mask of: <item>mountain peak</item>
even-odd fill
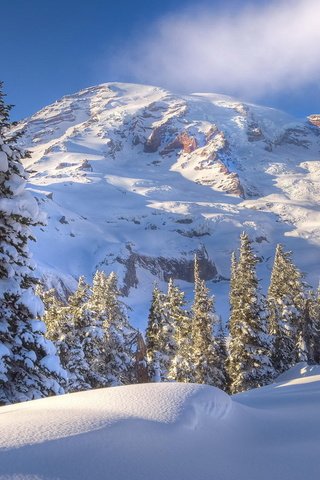
[[[317,206],[320,199],[319,157],[320,137],[314,127],[316,119],[301,124],[283,112],[246,103],[218,94],[204,94],[178,95],[158,87],[112,82],[88,88],[64,97],[24,121],[17,128],[25,130],[21,143],[33,153],[25,162],[30,173],[30,187],[48,216],[48,227],[38,230],[34,252],[40,271],[48,285],[57,285],[61,292],[74,286],[77,276],[85,274],[89,279],[96,269],[116,270],[122,280],[123,290],[138,316],[145,316],[152,283],[155,278],[162,282],[171,276],[191,286],[190,270],[194,253],[201,254],[205,279],[213,280],[219,303],[224,306],[227,283],[220,280],[229,278],[229,255],[237,246],[239,233],[245,229],[255,241],[263,277],[267,278],[275,243],[279,241],[294,251],[305,250],[299,266],[310,274],[310,282],[317,277],[314,258],[319,258],[320,236],[320,220]]]

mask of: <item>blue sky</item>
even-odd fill
[[[1,35],[2,39],[0,79],[4,80],[9,102],[17,105],[12,113],[13,118],[18,119],[31,114],[64,95],[95,84],[110,81],[133,81],[156,84],[178,91],[212,91],[236,95],[241,98],[251,100],[284,109],[299,116],[320,111],[320,92],[312,47],[317,39],[308,28],[315,4],[315,0],[298,0],[277,1],[273,11],[260,11],[271,3],[263,0],[248,1],[244,0],[209,0],[205,1],[185,0],[137,0],[133,1],[85,0],[3,0],[1,6]],[[255,34],[250,26],[260,22],[267,27],[263,37],[269,37],[267,23],[274,22],[276,39],[283,48],[274,60],[267,60],[270,41],[259,50],[250,50],[258,39],[251,40],[237,49],[238,39]],[[294,15],[301,18],[307,3],[310,7],[309,16],[305,16],[303,25],[298,24],[299,35],[303,37],[303,49],[288,64],[282,61],[289,47],[288,57],[292,56],[290,31],[284,37],[282,33],[287,27],[286,22],[282,23],[282,18],[288,18],[287,9],[297,3],[299,7]],[[238,68],[233,58],[241,57],[248,44],[248,55]],[[245,8],[251,5],[255,11],[246,12]],[[258,59],[257,63],[250,63],[250,57]],[[219,44],[221,37],[228,40]],[[282,68],[273,68],[278,62]],[[261,71],[261,66],[266,65],[265,71]],[[195,58],[199,60],[194,69]],[[300,48],[293,46],[297,52]]]

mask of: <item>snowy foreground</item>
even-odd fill
[[[305,367],[301,364],[282,376],[276,384],[232,397],[228,396],[214,387],[172,383],[136,385],[91,391],[34,401],[0,408],[0,480],[55,480],[60,479],[161,480],[248,480],[259,479],[286,480],[318,478],[320,467],[319,443],[320,439],[320,367]]]

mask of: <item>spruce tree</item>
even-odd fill
[[[134,361],[134,346],[137,336],[137,332],[129,323],[125,306],[121,299],[121,293],[118,286],[118,280],[116,274],[113,272],[107,277],[104,272],[97,272],[94,279],[93,290],[93,294],[91,300],[91,306],[98,318],[104,333],[104,352],[102,356],[99,356],[99,366],[98,370],[101,376],[105,378],[109,385],[119,385],[135,382]]]
[[[224,375],[224,369],[221,364],[218,354],[218,346],[214,334],[214,328],[218,320],[214,310],[214,300],[210,295],[204,281],[200,278],[199,263],[197,257],[195,257],[194,268],[194,278],[195,282],[194,293],[194,301],[192,307],[192,335],[191,358],[193,366],[193,380],[197,383],[203,383],[216,386],[222,389],[226,388],[226,379]]]
[[[308,352],[308,359],[309,363],[320,363],[320,287],[315,291],[310,291],[307,299],[306,298],[304,315],[305,333],[304,332],[305,338],[306,348]]]
[[[79,279],[77,288],[75,292],[69,296],[66,306],[60,310],[60,326],[61,330],[58,344],[58,348],[63,366],[68,371],[68,391],[71,392],[86,390],[92,388],[92,373],[86,353],[86,346],[88,331],[91,325],[91,316],[88,310],[87,306],[90,296],[90,288],[82,275]]]
[[[216,332],[214,336],[215,340],[215,345],[217,357],[217,367],[222,373],[224,380],[224,384],[220,387],[227,392],[229,389],[229,382],[230,384],[227,368],[228,351],[227,348],[227,338],[225,329],[222,323],[222,319],[220,317],[216,326]]]
[[[312,350],[313,354],[313,359],[316,363],[320,364],[320,285],[315,293],[311,305],[311,316],[313,324]]]
[[[64,305],[58,298],[56,290],[52,288],[46,291],[43,286],[39,284],[36,289],[36,293],[44,304],[44,313],[43,320],[46,326],[46,337],[54,342],[57,347],[58,343],[62,334],[62,322]],[[58,347],[57,349],[59,356],[60,356]]]
[[[151,381],[167,381],[171,363],[176,353],[175,334],[175,324],[177,317],[177,305],[176,305],[178,290],[174,285],[171,278],[168,283],[168,289],[166,294],[160,291],[157,286],[154,287],[152,301],[150,310],[146,335],[147,349]]]
[[[146,332],[146,343],[148,367],[150,381],[157,382],[161,381],[160,361],[161,351],[163,348],[163,343],[161,337],[162,326],[164,313],[164,305],[165,295],[159,289],[156,283],[153,289],[150,309],[148,318],[148,322]]]
[[[40,318],[43,312],[43,306],[39,298],[35,296],[35,285],[37,281],[34,272],[34,266],[30,259],[28,242],[34,239],[30,228],[43,222],[37,203],[30,193],[25,190],[27,177],[21,162],[25,154],[15,143],[18,137],[10,131],[9,114],[11,107],[5,103],[2,83],[0,83],[0,404],[5,404],[33,399],[63,392],[64,373],[62,369],[53,344],[44,337],[45,327]]]
[[[308,354],[305,339],[306,331],[310,328],[305,324],[308,322],[306,306],[306,301],[302,279],[302,275],[292,262],[292,253],[284,251],[282,245],[278,244],[276,248],[275,256],[267,298],[269,330],[273,340],[272,351],[272,362],[277,373],[281,373],[299,361],[304,361],[308,359]]]
[[[170,279],[168,287],[168,311],[170,312],[171,324],[173,327],[173,341],[171,347],[171,352],[168,352],[170,361],[168,371],[168,379],[180,382],[193,382],[193,368],[191,356],[192,328],[192,320],[190,314],[185,309],[186,302],[184,293]]]
[[[256,269],[257,259],[253,252],[250,239],[247,234],[243,233],[240,238],[241,242],[239,260],[237,261],[235,255],[232,256],[232,266],[230,292],[230,302],[231,310],[229,323],[230,337],[228,367],[228,372],[230,379],[230,390],[232,394],[264,385],[271,381],[274,373],[269,357],[270,339],[267,333],[266,319],[265,319],[258,288],[258,281],[256,275]]]

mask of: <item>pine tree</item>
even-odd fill
[[[291,252],[284,252],[282,245],[277,245],[275,256],[267,298],[268,311],[269,331],[273,338],[272,357],[272,362],[277,373],[281,373],[299,361],[305,361],[308,357],[305,335],[308,328],[305,323],[309,321],[306,316],[306,301],[302,279],[302,275],[292,262],[292,256]]]
[[[228,325],[230,331],[230,325],[236,325],[237,323],[238,314],[240,306],[240,280],[238,274],[238,263],[237,259],[236,252],[232,252],[231,257],[231,265],[230,286],[229,295],[230,313]]]
[[[220,317],[217,324],[216,333],[214,337],[215,339],[215,344],[217,359],[217,368],[222,372],[223,380],[224,378],[224,383],[221,387],[223,390],[228,391],[230,382],[227,370],[227,361],[228,357],[227,342],[226,332],[223,326],[221,317]]]
[[[150,381],[148,371],[147,355],[146,346],[144,339],[141,333],[138,331],[136,335],[136,339],[135,341],[136,345],[136,349],[134,357],[134,365],[135,383],[147,383]]]
[[[236,393],[267,384],[272,378],[274,373],[269,356],[270,341],[267,331],[266,321],[263,312],[264,308],[259,297],[258,282],[256,275],[256,270],[257,259],[253,252],[250,239],[244,232],[240,237],[241,241],[239,261],[237,261],[235,255],[232,256],[232,265],[230,299],[231,311],[229,323],[230,335],[228,370],[231,384],[230,389],[231,393]]]
[[[90,288],[82,275],[79,279],[77,288],[75,292],[69,296],[67,304],[60,310],[60,316],[59,320],[60,326],[60,337],[58,341],[58,348],[63,366],[68,373],[68,391],[71,392],[86,390],[92,388],[92,374],[86,353],[85,344],[87,340],[87,334],[91,324],[91,316],[88,310],[87,306],[90,296]]]
[[[150,310],[146,335],[148,361],[149,365],[150,377],[152,381],[164,381],[168,380],[170,366],[176,352],[175,337],[176,306],[175,304],[178,291],[174,285],[171,278],[168,283],[167,295],[160,291],[157,286],[154,287],[152,301]]]
[[[109,385],[117,385],[131,383],[135,382],[134,361],[134,343],[137,337],[137,331],[130,324],[128,320],[125,306],[120,299],[121,293],[118,287],[118,279],[113,271],[108,277],[102,272],[97,272],[94,279],[93,292],[91,302],[91,308],[98,314],[104,333],[105,348],[104,355],[100,356],[98,372],[106,379]]]
[[[218,320],[214,310],[214,300],[210,295],[204,281],[200,277],[199,265],[197,257],[195,257],[194,270],[195,287],[194,290],[194,301],[192,307],[192,335],[191,358],[193,366],[193,380],[197,383],[203,383],[216,386],[220,388],[226,388],[226,379],[224,375],[224,370],[218,357],[218,346],[214,334],[214,328]]]
[[[309,297],[306,302],[306,308],[307,314],[304,316],[307,317],[307,324],[309,327],[307,342],[308,354],[309,352],[308,359],[310,363],[320,363],[320,287],[318,287],[317,291],[313,292],[313,291],[310,292]]]
[[[164,304],[165,296],[159,289],[155,283],[153,290],[151,304],[148,319],[148,323],[146,331],[146,342],[149,377],[153,382],[157,382],[161,381],[160,361],[161,351],[163,348],[161,334],[164,312],[163,308]]]
[[[157,286],[154,287],[146,334],[147,354],[149,369],[149,375],[152,381],[164,381],[171,380],[186,381],[185,377],[186,371],[189,367],[184,363],[178,366],[177,362],[184,349],[183,342],[187,338],[182,338],[182,333],[189,321],[183,307],[185,305],[184,294],[174,283],[172,279],[169,279],[167,293],[165,294],[159,290]],[[178,355],[179,348],[181,349]]]
[[[46,326],[46,337],[52,341],[53,341],[56,346],[61,336],[62,332],[62,311],[65,306],[58,298],[56,290],[53,288],[46,290],[44,289],[43,285],[39,284],[36,288],[36,293],[44,304],[44,311],[43,320]],[[57,347],[58,355],[59,351]]]
[[[5,104],[2,82],[0,85],[0,404],[23,401],[63,392],[64,373],[60,364],[53,344],[44,338],[45,326],[40,319],[44,307],[34,291],[37,280],[34,274],[34,266],[30,259],[27,242],[34,239],[30,228],[43,222],[36,202],[25,188],[27,178],[21,160],[26,154],[16,146],[17,135],[11,133],[9,117],[11,106]]]
[[[190,355],[192,338],[192,322],[190,314],[184,308],[186,304],[185,295],[170,279],[168,287],[168,309],[173,329],[173,341],[171,345],[171,349],[168,353],[170,361],[168,368],[168,379],[180,382],[193,382],[193,369],[192,360]]]

